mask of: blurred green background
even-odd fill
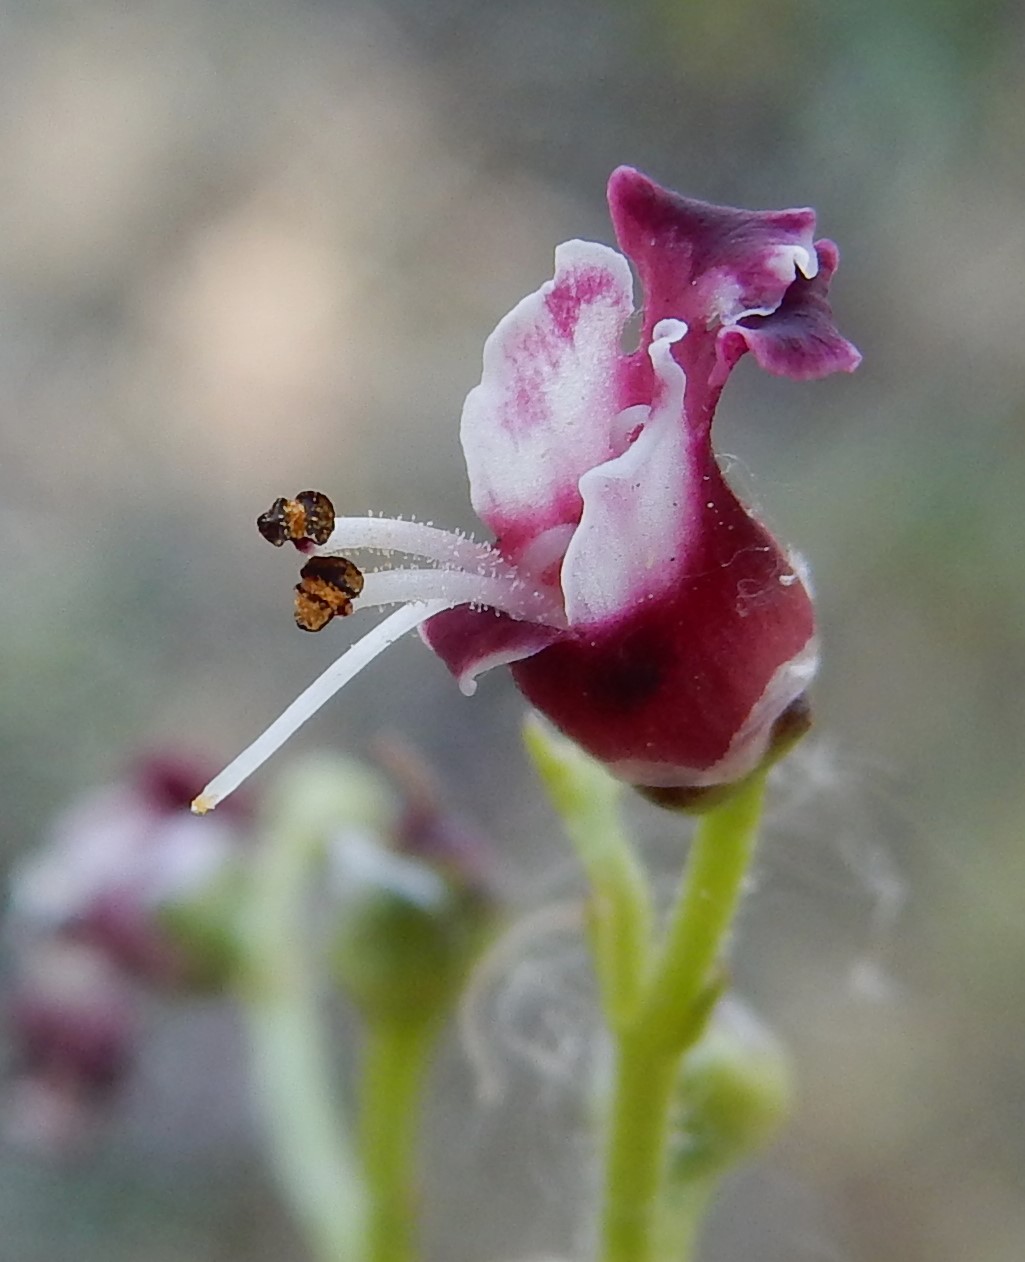
[[[308,485],[328,490],[340,511],[401,513],[472,527],[456,427],[463,395],[478,380],[481,344],[502,313],[550,275],[553,245],[574,235],[612,242],[602,194],[608,171],[626,161],[690,195],[757,207],[812,204],[844,255],[833,298],[840,325],[866,355],[857,376],[796,387],[741,366],[722,406],[718,442],[735,483],[814,564],[825,642],[816,735],[784,773],[738,955],[737,983],[792,1044],[804,1090],[786,1140],[723,1201],[706,1242],[708,1262],[1020,1262],[1025,1240],[1025,880],[1023,738],[1025,583],[1021,515],[1025,470],[1025,80],[1025,9],[1014,3],[604,0],[462,0],[142,2],[7,0],[0,46],[0,456],[3,862],[34,845],[56,803],[115,773],[130,751],[172,741],[228,758],[334,656],[350,629],[300,637],[290,619],[294,560],[266,549],[252,520],[276,496]],[[209,1006],[154,1011],[139,1073],[87,1162],[50,1168],[9,1146],[0,1153],[1,1262],[254,1262],[303,1256],[272,1196],[247,1113],[241,1041],[230,1017]],[[572,1068],[586,1052],[586,988],[580,952],[561,938],[518,966],[495,1002],[494,1036],[510,1087],[500,1107],[471,1110],[473,1079],[453,1038],[429,1121],[429,1257],[460,1262],[580,1255],[578,1172],[588,1156]],[[526,909],[573,891],[573,869],[519,750],[520,699],[499,672],[465,701],[440,664],[411,638],[366,674],[296,739],[296,750],[329,743],[357,752],[383,728],[418,742],[500,844],[509,897]],[[636,813],[656,864],[678,850],[675,820],[643,808]]]

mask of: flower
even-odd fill
[[[748,212],[682,198],[626,166],[611,176],[608,204],[624,256],[603,245],[573,240],[556,250],[555,276],[502,320],[485,345],[482,379],[464,404],[461,433],[474,509],[496,538],[489,546],[415,522],[339,517],[325,546],[303,549],[332,557],[366,548],[420,557],[433,568],[380,570],[367,574],[358,607],[404,603],[342,656],[194,804],[199,811],[214,805],[373,657],[415,625],[469,694],[482,671],[506,663],[527,700],[620,778],[657,795],[731,784],[753,771],[795,725],[817,662],[814,615],[802,563],[778,545],[729,488],[712,451],[711,426],[718,397],[734,365],[748,351],[765,371],[803,381],[856,368],[860,356],[835,329],[826,294],[839,257],[832,242],[815,240],[813,211]],[[639,345],[626,352],[622,343],[634,310],[630,259],[645,291]]]
[[[104,1103],[125,1080],[133,1062],[138,1032],[134,999],[124,978],[104,955],[87,945],[52,936],[32,943],[18,956],[16,974],[5,996],[5,1017],[13,1078],[6,1103],[5,1133],[33,1149],[61,1153],[79,1145]]]
[[[143,757],[118,781],[91,791],[56,817],[46,844],[16,868],[11,887],[11,929],[28,940],[41,935],[61,936],[100,951],[116,968],[151,985],[202,988],[219,985],[230,962],[230,913],[249,827],[249,812],[243,801],[214,828],[202,827],[188,812],[187,805],[204,778],[204,769],[190,758],[164,753]]]

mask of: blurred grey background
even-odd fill
[[[478,377],[482,341],[506,309],[549,276],[554,244],[575,235],[612,242],[602,194],[608,171],[626,161],[690,195],[757,207],[812,204],[843,254],[833,296],[840,325],[866,355],[857,376],[797,387],[741,366],[722,405],[718,439],[735,483],[814,564],[826,649],[815,738],[783,774],[737,961],[738,984],[793,1045],[803,1089],[788,1137],[724,1199],[706,1242],[709,1262],[1019,1262],[1025,1239],[1025,985],[1023,712],[1025,591],[1021,512],[1025,458],[1025,161],[1025,12],[1015,3],[936,0],[827,6],[814,1],[462,0],[142,2],[8,0],[0,9],[0,453],[3,862],[33,846],[56,804],[116,772],[131,751],[173,742],[229,758],[336,654],[350,627],[309,638],[294,632],[290,611],[294,563],[261,543],[252,520],[276,495],[323,487],[342,511],[398,513],[472,527],[457,434],[460,401]],[[251,1262],[303,1256],[272,1196],[247,1115],[242,1046],[231,1020],[207,1006],[154,1010],[139,1074],[88,1161],[55,1169],[9,1147],[0,1158],[1,1262]],[[586,1153],[571,1081],[587,995],[580,955],[561,938],[529,960],[495,1001],[495,1036],[510,1079],[504,1106],[472,1111],[473,1079],[453,1038],[429,1121],[429,1258],[494,1262],[578,1248],[576,1174]],[[356,752],[387,727],[418,743],[501,846],[504,884],[524,910],[573,892],[573,868],[519,751],[520,699],[499,673],[465,701],[439,663],[411,638],[374,666],[296,740],[296,749],[332,744]],[[642,808],[636,816],[657,865],[678,850],[677,821]]]

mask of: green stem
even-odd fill
[[[247,938],[246,972],[242,992],[249,1026],[255,1099],[279,1184],[317,1262],[364,1262],[365,1198],[357,1166],[334,1095],[318,1009],[317,973],[304,933],[308,921],[306,897],[312,867],[322,854],[319,830],[281,824],[270,829],[255,864]]]
[[[765,772],[758,772],[747,780],[723,803],[701,818],[690,852],[678,896],[669,918],[665,940],[647,989],[643,1025],[680,1054],[695,1041],[712,1004],[707,1001],[717,987],[715,969],[740,902],[757,839],[764,798]]]
[[[637,1006],[650,957],[652,914],[647,878],[620,820],[619,801],[624,787],[567,741],[552,734],[541,721],[531,717],[524,726],[525,742],[586,874],[590,890],[588,925],[606,1019],[614,1030],[627,1026]]]
[[[711,1178],[703,1178],[672,1189],[663,1201],[657,1244],[657,1256],[667,1262],[687,1262],[694,1257],[698,1238],[716,1191],[717,1181]]]
[[[601,1258],[606,1262],[652,1262],[653,1253],[659,1194],[663,1177],[677,1064],[676,1059],[644,1037],[636,1035],[617,1039],[615,1079],[606,1158]]]
[[[659,1202],[663,1188],[674,1090],[681,1056],[700,1034],[716,988],[715,969],[740,897],[755,843],[763,796],[764,776],[759,774],[740,787],[727,801],[704,816],[699,825],[660,954],[644,988],[642,1002],[630,1026],[616,1036],[616,1066],[607,1155],[602,1247],[602,1262],[660,1262],[658,1236]],[[671,1262],[684,1262],[685,1255],[675,1254]]]
[[[437,1022],[416,1023],[378,1022],[368,1028],[360,1086],[360,1148],[370,1199],[367,1262],[411,1262],[416,1253],[415,1234],[418,1194],[416,1172],[417,1143],[422,1105],[422,1090],[437,1032]]]

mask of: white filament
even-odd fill
[[[452,607],[452,601],[433,600],[408,604],[387,617],[341,655],[250,745],[231,763],[212,780],[191,805],[195,813],[204,815],[232,792],[285,743],[289,737],[342,687],[377,656],[403,635],[436,614]]]
[[[451,569],[398,570],[378,571],[367,574],[359,602],[359,608],[417,601],[442,600],[451,605],[470,604],[500,610],[517,619],[545,623],[556,626],[565,626],[565,617],[561,607],[553,597],[535,590],[518,580],[496,575],[484,575]]]
[[[436,569],[379,571],[368,574],[360,600],[361,607],[417,600],[440,599],[498,609],[517,619],[543,622],[560,627],[566,626],[561,596],[537,590],[530,576],[538,572],[533,564],[512,566],[492,545],[481,543],[466,536],[417,522],[371,517],[335,518],[335,529],[325,545],[316,550],[319,555],[346,555],[363,550],[405,554],[435,563]],[[558,543],[564,552],[566,539],[559,533]],[[545,567],[552,558],[544,558]]]
[[[384,552],[398,552],[432,561],[440,565],[481,573],[492,570],[510,572],[507,564],[499,552],[490,545],[478,542],[468,537],[421,523],[385,518],[363,517],[340,517],[335,519],[335,529],[325,544],[316,551],[323,555],[347,554],[351,551],[366,549]]]

